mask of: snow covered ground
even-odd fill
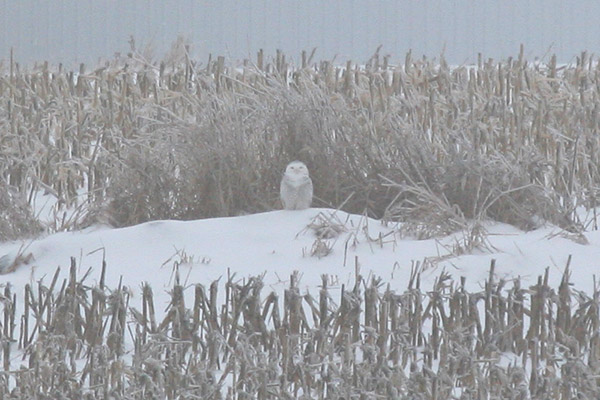
[[[549,285],[557,289],[570,257],[571,282],[576,289],[592,294],[600,255],[600,231],[588,231],[579,237],[549,225],[527,233],[505,224],[487,223],[486,243],[464,255],[456,255],[464,240],[463,232],[442,238],[418,240],[400,237],[398,226],[387,225],[375,220],[330,209],[312,209],[299,211],[274,211],[251,215],[190,221],[155,221],[120,229],[97,225],[82,231],[57,233],[33,241],[0,243],[0,269],[18,263],[14,271],[0,275],[0,291],[8,284],[19,299],[23,299],[24,285],[42,280],[48,286],[59,266],[62,279],[68,279],[72,256],[76,259],[78,280],[91,268],[85,284],[92,285],[100,281],[103,259],[107,265],[105,283],[109,289],[116,289],[120,283],[127,286],[131,294],[129,306],[140,309],[142,301],[142,284],[147,281],[153,289],[157,318],[162,319],[172,298],[168,292],[173,288],[176,268],[185,289],[186,304],[193,304],[195,284],[209,285],[218,278],[223,283],[233,276],[233,281],[242,281],[254,276],[263,276],[263,297],[272,291],[282,294],[290,285],[290,275],[298,271],[301,291],[317,295],[325,273],[332,301],[339,302],[341,286],[354,287],[357,271],[366,279],[375,276],[398,293],[404,293],[414,268],[421,268],[421,292],[428,293],[443,270],[449,273],[457,284],[465,276],[467,292],[480,292],[489,272],[490,263],[495,260],[496,279],[521,278],[521,287],[528,288],[549,268]],[[498,354],[497,365],[519,365],[524,356],[509,352]],[[11,358],[11,369],[28,368],[22,351],[17,351]],[[125,335],[123,361],[132,366],[132,337]],[[219,370],[217,376],[224,373],[223,394],[233,386],[231,371]],[[524,376],[530,376],[536,367],[533,362],[523,361]],[[361,360],[363,342],[353,344],[357,363]],[[455,381],[452,393],[459,398],[462,389]],[[425,331],[432,331],[432,319],[424,320]],[[23,301],[17,301],[17,316],[22,314]],[[443,372],[437,358],[430,367]],[[219,304],[223,304],[225,290],[219,290]],[[480,315],[484,315],[484,301],[478,303]],[[565,365],[561,354],[557,354],[558,366]],[[84,371],[83,361],[79,360],[78,371]],[[15,388],[16,380],[10,379],[9,388]],[[529,320],[524,320],[523,329],[529,329]],[[562,380],[561,369],[555,377]],[[326,228],[331,228],[328,235],[324,235]]]
[[[75,257],[81,275],[92,268],[88,284],[99,281],[103,258],[107,263],[106,285],[115,288],[120,280],[134,292],[133,302],[139,298],[142,282],[148,282],[154,290],[159,311],[170,301],[166,291],[173,286],[174,266],[179,265],[180,278],[188,285],[199,283],[207,285],[217,279],[235,274],[239,280],[252,276],[264,275],[265,290],[281,292],[289,286],[290,275],[297,270],[300,275],[300,288],[316,294],[322,281],[321,274],[327,274],[332,295],[344,284],[354,284],[357,269],[364,278],[375,275],[400,293],[406,289],[412,267],[422,265],[421,288],[427,291],[444,268],[457,282],[464,275],[468,290],[478,291],[488,274],[491,260],[496,259],[496,274],[498,278],[521,277],[524,285],[532,284],[550,267],[550,286],[557,287],[568,259],[571,254],[571,281],[576,289],[591,293],[593,289],[593,277],[600,269],[600,231],[589,231],[584,234],[587,244],[568,236],[557,227],[548,226],[529,232],[523,232],[509,225],[493,223],[487,225],[487,245],[466,255],[455,256],[456,245],[464,239],[461,233],[438,239],[416,240],[401,238],[395,226],[385,226],[378,221],[340,211],[315,208],[301,211],[275,211],[252,215],[191,221],[156,221],[120,229],[98,226],[78,232],[57,233],[33,241],[0,243],[0,266],[10,264],[20,253],[27,260],[14,271],[0,276],[0,286],[10,284],[19,297],[24,285],[42,279],[48,285],[57,267],[61,267],[61,277],[68,277],[71,256]],[[330,239],[318,240],[311,223],[318,225],[319,221],[336,221],[345,227],[345,231]]]

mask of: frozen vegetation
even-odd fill
[[[600,155],[600,68],[583,52],[573,65],[528,62],[522,55],[503,61],[481,60],[477,65],[448,67],[444,60],[413,59],[409,53],[400,66],[377,54],[365,65],[316,62],[306,53],[294,67],[280,52],[272,60],[259,53],[256,60],[233,67],[220,57],[204,66],[187,57],[184,47],[175,47],[167,60],[154,62],[137,53],[93,69],[82,65],[76,73],[45,64],[26,70],[12,63],[0,75],[0,268],[1,398],[249,398],[550,399],[599,396],[599,293],[593,269],[600,253],[600,235],[597,230],[598,159]],[[278,210],[279,181],[287,163],[296,159],[307,163],[314,186],[314,208],[298,211]]]

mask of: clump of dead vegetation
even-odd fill
[[[13,293],[8,284],[0,296],[0,398],[13,399],[42,397],[87,399],[142,398],[280,399],[285,398],[509,399],[541,398],[548,399],[597,398],[600,393],[598,339],[600,292],[596,287],[591,297],[570,287],[568,264],[558,289],[548,286],[548,271],[527,289],[519,279],[511,281],[497,280],[492,262],[487,280],[481,291],[467,292],[464,277],[456,285],[444,271],[430,288],[420,287],[420,271],[415,268],[404,292],[391,291],[376,276],[366,281],[357,269],[354,284],[331,287],[331,278],[325,275],[319,294],[300,293],[298,274],[293,275],[282,299],[274,292],[264,296],[261,277],[239,279],[230,275],[225,283],[216,281],[208,286],[181,284],[176,270],[169,305],[164,313],[158,313],[151,286],[143,285],[140,296],[133,297],[128,287],[108,288],[103,281],[107,265],[103,264],[98,284],[89,285],[90,270],[80,277],[73,258],[69,276],[61,282],[58,269],[51,281],[26,285],[24,293]]]
[[[269,60],[261,50],[256,59],[230,66],[222,56],[204,63],[189,58],[185,46],[178,42],[172,58],[159,61],[147,59],[133,48],[130,55],[90,70],[82,64],[79,71],[67,71],[44,63],[27,70],[12,61],[0,76],[0,129],[3,133],[0,160],[1,177],[23,196],[43,189],[58,197],[57,219],[64,209],[78,207],[79,218],[55,224],[57,230],[77,229],[99,218],[120,226],[161,218],[191,219],[270,210],[277,207],[277,188],[283,168],[290,159],[305,160],[313,178],[318,206],[336,207],[344,202],[343,210],[406,223],[404,230],[418,237],[427,237],[465,229],[475,221],[494,219],[530,230],[548,221],[574,233],[583,227],[575,212],[577,207],[595,208],[599,179],[599,64],[583,52],[572,65],[558,66],[554,57],[544,63],[527,61],[523,55],[499,61],[479,59],[476,65],[449,67],[444,60],[414,59],[409,52],[402,63],[393,64],[388,57],[376,53],[365,68],[349,61],[344,67],[317,61],[305,54],[295,66],[281,53]]]
[[[0,241],[14,240],[38,234],[42,231],[42,226],[33,214],[25,197],[14,188],[6,184],[0,178]]]
[[[322,239],[333,239],[337,237],[341,234],[348,231],[347,222],[340,219],[336,212],[330,212],[328,213],[320,212],[311,220],[306,229],[312,231],[317,238]]]

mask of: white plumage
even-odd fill
[[[280,196],[284,209],[289,210],[299,210],[309,208],[312,202],[313,192],[313,185],[307,168],[305,164],[299,161],[293,161],[287,166],[280,185]]]

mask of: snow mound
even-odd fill
[[[91,268],[90,279],[98,281],[103,260],[107,265],[105,285],[116,286],[121,281],[135,292],[143,282],[148,282],[158,294],[171,288],[175,266],[187,285],[198,283],[208,284],[221,277],[235,275],[240,279],[262,275],[266,286],[275,291],[281,291],[289,286],[289,279],[294,270],[299,272],[301,289],[316,293],[325,273],[333,290],[354,281],[357,271],[364,277],[378,276],[394,290],[404,290],[413,268],[420,266],[422,283],[427,288],[444,268],[455,280],[466,276],[467,287],[476,290],[487,277],[491,260],[496,259],[496,275],[504,280],[519,277],[532,284],[549,267],[552,287],[558,285],[570,254],[573,285],[582,290],[591,291],[597,261],[600,257],[600,232],[589,232],[584,235],[588,243],[584,245],[562,233],[558,228],[548,227],[526,233],[505,224],[488,224],[486,245],[465,255],[456,255],[464,236],[460,233],[439,239],[417,240],[401,237],[397,227],[358,215],[353,215],[340,211],[314,208],[300,211],[275,211],[251,215],[190,221],[156,221],[125,228],[92,227],[83,231],[59,233],[28,242],[10,242],[0,244],[0,286],[10,283],[16,292],[26,284],[41,279],[51,279],[57,267],[61,267],[61,277],[65,278],[73,256],[82,274]]]

